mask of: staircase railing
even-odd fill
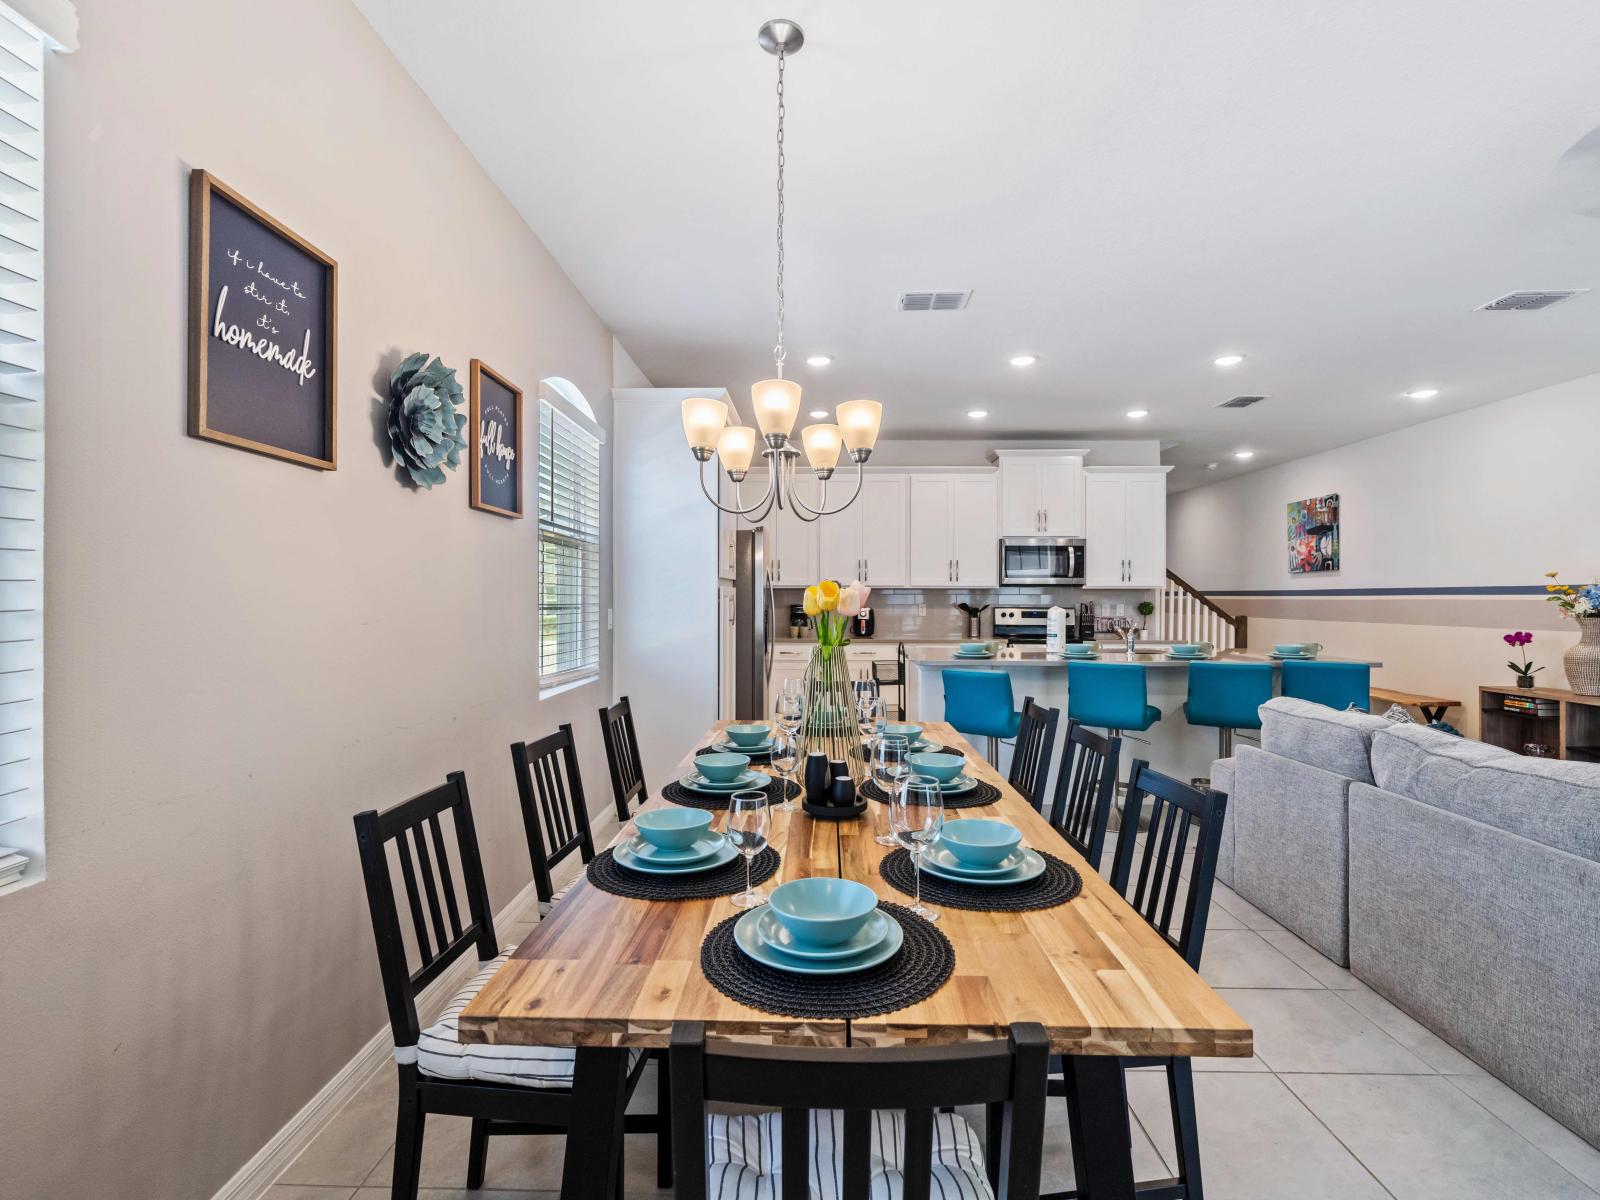
[[[1244,616],[1235,616],[1226,612],[1208,597],[1168,569],[1158,608],[1162,636],[1172,641],[1211,642],[1221,650],[1247,647],[1248,619]]]

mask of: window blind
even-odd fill
[[[45,46],[41,34],[6,5],[0,3],[0,848],[0,892],[17,889],[44,877],[44,823],[42,777],[42,647],[44,434],[42,253],[43,59]],[[28,861],[17,876],[18,856]]]
[[[599,443],[593,435],[541,400],[539,424],[539,557],[540,685],[547,688],[598,675],[600,636],[600,516]]]

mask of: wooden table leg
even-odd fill
[[[625,1049],[605,1047],[579,1047],[576,1052],[573,1085],[573,1106],[566,1139],[561,1195],[564,1200],[611,1200],[621,1192],[618,1186],[623,1168],[623,1132],[628,1054]]]
[[[1135,1192],[1128,1113],[1123,1069],[1118,1056],[1063,1056],[1062,1065],[1069,1110],[1069,1128],[1078,1196],[1086,1200],[1134,1200]]]

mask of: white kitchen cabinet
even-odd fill
[[[804,521],[795,515],[790,506],[780,510],[774,508],[764,522],[768,530],[766,552],[768,565],[774,585],[790,587],[805,587],[819,580],[819,553],[818,522]],[[797,472],[793,485],[803,502],[817,508],[819,487],[815,478],[806,472]],[[747,505],[763,492],[747,487]]]
[[[1084,450],[1039,452],[1029,451],[996,451],[1000,480],[1000,536],[1083,536],[1085,531],[1084,484]]]
[[[910,477],[908,538],[910,586],[937,586],[998,587],[998,524],[999,484],[995,473],[968,475],[915,475]]]
[[[866,475],[859,497],[842,512],[819,520],[819,577],[847,583],[858,578],[874,587],[905,586],[908,582],[907,514],[908,476],[901,474]],[[831,490],[830,505],[837,505],[854,490],[853,482],[842,479]]]
[[[1138,467],[1090,467],[1085,470],[1085,520],[1086,588],[1159,589],[1166,581],[1166,475],[1172,468],[1164,466]]]

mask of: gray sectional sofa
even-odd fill
[[[1237,892],[1590,1141],[1600,1146],[1600,765],[1532,759],[1428,729],[1279,697],[1262,707],[1262,748],[1244,747],[1212,767],[1213,786],[1229,792],[1229,825],[1218,875]]]

